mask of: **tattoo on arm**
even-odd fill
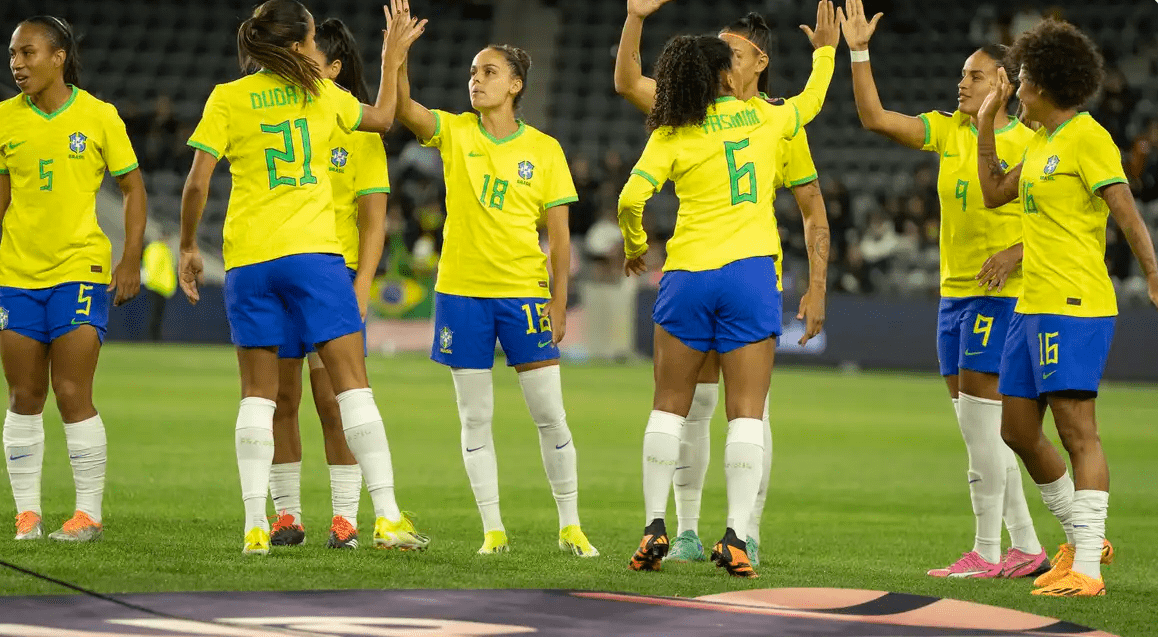
[[[830,244],[830,234],[827,228],[814,228],[812,232],[813,236],[812,245],[809,251],[811,255],[815,256],[818,262],[828,263]]]
[[[1006,174],[1000,163],[1000,161],[995,153],[986,157],[987,162],[991,175],[1000,180]]]

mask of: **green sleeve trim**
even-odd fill
[[[388,194],[390,193],[390,186],[382,187],[370,188],[358,191],[355,193],[356,197],[360,197],[371,194],[375,194],[379,193]]]
[[[1120,177],[1113,177],[1115,178],[1108,179],[1098,183],[1091,187],[1091,191],[1096,194],[1102,188],[1106,186],[1118,183],[1128,183],[1127,180]]]
[[[118,177],[128,173],[138,168],[139,164],[134,162],[133,164],[125,168],[118,171],[110,171],[113,177]]]
[[[544,210],[546,210],[558,206],[573,203],[578,201],[578,196],[571,196],[547,203],[542,206]]]
[[[639,176],[645,179],[652,184],[652,185],[657,190],[660,186],[659,182],[653,177],[644,171],[637,168],[632,170],[631,174]]]
[[[430,110],[435,119],[435,128],[434,132],[429,139],[424,140],[428,142],[436,137],[438,137],[441,131],[441,120],[440,113],[436,110]]]
[[[359,103],[359,115],[356,122],[352,128],[351,127],[351,132],[359,130],[359,127],[364,117],[365,110],[365,106]]]
[[[210,147],[192,140],[187,142],[187,145],[201,151],[211,154],[216,159],[220,159],[221,153]]]
[[[814,173],[813,174],[805,178],[789,182],[789,187],[795,187],[809,183],[818,179],[818,174]]]
[[[801,128],[801,119],[798,107],[793,102],[793,106],[796,118],[796,126],[792,136],[795,137],[799,132]]]
[[[928,119],[927,114],[923,113],[917,116],[923,123],[925,132],[925,136],[923,146],[927,148],[930,144],[931,138],[931,125]]]
[[[8,175],[9,173],[10,172],[6,169],[0,169],[0,175]]]

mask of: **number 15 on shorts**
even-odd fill
[[[527,319],[527,329],[526,334],[531,334],[548,332],[552,331],[550,316],[545,313],[547,303],[523,304],[521,307]]]

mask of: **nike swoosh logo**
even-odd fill
[[[552,344],[552,341],[548,341],[544,342],[538,343],[538,347],[541,348],[548,346]]]
[[[91,320],[82,320],[72,319],[71,323],[72,325],[76,325],[91,324]]]
[[[9,150],[13,150],[26,143],[26,141],[17,143],[13,142],[9,142],[8,147]]]
[[[958,573],[953,573],[948,576],[951,578],[964,578],[982,574],[987,572],[982,570],[980,571],[970,571]]]
[[[983,351],[972,351],[966,350],[965,355],[966,356],[970,356],[982,354],[984,353],[984,349]]]
[[[943,157],[949,158],[952,157],[956,157],[960,155],[958,154],[954,154],[946,152],[946,153],[943,154]]]
[[[556,445],[555,449],[559,450],[563,448],[564,448],[571,443],[571,442],[570,438],[569,440],[561,445]]]
[[[72,459],[79,459],[87,457],[88,454],[80,454],[78,455],[70,455],[69,458]]]
[[[678,466],[677,465],[676,470],[679,470],[691,468],[690,464],[689,466]]]
[[[1047,379],[1051,376],[1056,373],[1057,370],[1054,370],[1047,373],[1043,373],[1042,377],[1044,381],[1046,379]]]
[[[15,456],[10,456],[8,460],[13,461],[32,456],[34,454],[25,454],[21,455]]]
[[[480,157],[485,156],[481,153],[480,153],[473,151],[468,152],[468,157]]]
[[[673,486],[680,487],[684,487],[689,486],[690,483],[682,483],[684,484],[679,483],[675,483],[675,485]]]
[[[972,484],[978,482],[982,481],[981,480],[980,478],[976,479],[970,480],[969,479],[968,484]]]
[[[466,448],[467,453],[472,453],[486,447],[484,445],[473,449],[469,448]]]

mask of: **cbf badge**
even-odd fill
[[[452,353],[451,346],[452,346],[453,332],[448,327],[444,326],[441,330],[439,335],[440,353],[450,354]]]
[[[75,132],[69,136],[69,147],[72,153],[77,154],[83,153],[87,146],[87,138],[82,132]]]
[[[1053,155],[1048,158],[1043,170],[1044,174],[1048,175],[1052,175],[1056,170],[1060,162],[1058,155]]]
[[[8,320],[9,316],[8,311],[4,308],[0,306],[0,330],[5,330],[8,326]]]
[[[533,176],[534,165],[529,161],[523,160],[518,165],[518,174],[521,179],[528,182]]]

